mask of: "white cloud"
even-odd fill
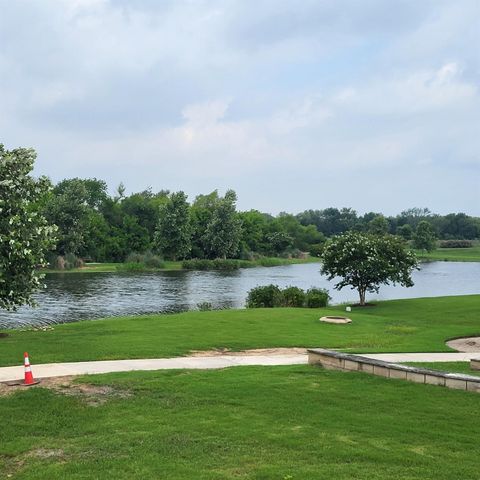
[[[427,198],[430,209],[444,208],[445,196],[431,180],[441,185],[440,176],[454,169],[460,205],[463,197],[466,210],[479,214],[480,202],[472,202],[471,182],[479,167],[479,30],[474,27],[480,13],[480,4],[475,0],[454,2],[401,0],[395,7],[383,0],[334,2],[279,2],[260,0],[254,4],[237,0],[165,1],[54,0],[17,2],[0,1],[2,16],[0,20],[0,140],[10,146],[29,145],[39,150],[38,170],[59,179],[65,176],[98,176],[113,184],[123,180],[133,189],[153,188],[182,188],[194,194],[214,188],[233,187],[240,191],[240,205],[274,211],[324,207],[331,203],[367,210],[393,209],[405,201],[410,206]],[[371,192],[380,191],[379,185],[413,172],[420,177],[416,186],[408,189],[408,201],[388,195],[379,204]],[[339,184],[349,184],[348,196],[325,195]]]

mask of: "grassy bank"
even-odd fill
[[[294,258],[290,259],[286,258],[270,257],[264,257],[260,259],[251,261],[247,260],[242,260],[241,268],[265,267],[269,267],[295,264],[314,263],[319,263],[319,259],[315,257],[310,257],[302,259]],[[64,270],[45,269],[43,273],[104,273],[121,271],[124,264],[120,263],[86,263],[83,267]],[[164,268],[158,269],[151,269],[145,268],[146,271],[161,271],[182,270],[182,261],[164,261]]]
[[[480,262],[480,244],[477,244],[470,248],[439,248],[430,253],[419,251],[415,251],[418,258],[424,261],[453,261],[458,262],[462,261],[467,262]]]
[[[214,371],[141,372],[85,377],[82,381],[104,386],[98,394],[69,396],[42,389],[25,390],[0,400],[3,421],[0,431],[0,471],[7,477],[29,480],[72,479],[137,479],[154,478],[212,480],[245,479],[257,480],[352,479],[384,480],[388,478],[418,480],[478,479],[480,420],[474,413],[478,408],[478,394],[391,380],[360,373],[326,371],[315,367],[296,366],[292,367],[244,367]]]
[[[348,325],[333,325],[318,322],[319,317],[326,314],[346,314],[339,306],[325,309],[295,309],[291,308],[232,310],[199,312],[195,311],[178,314],[116,318],[59,325],[48,331],[10,331],[8,337],[0,339],[0,365],[18,365],[24,351],[28,351],[35,363],[108,359],[169,357],[188,354],[192,350],[209,350],[215,348],[229,348],[233,350],[268,347],[291,347],[298,346],[336,348],[359,352],[410,352],[449,351],[444,342],[450,337],[480,335],[480,295],[465,296],[402,300],[379,302],[377,306],[353,309],[349,315],[354,322]]]

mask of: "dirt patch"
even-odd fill
[[[102,405],[112,398],[126,398],[131,396],[130,392],[123,390],[116,389],[110,386],[104,385],[94,385],[86,383],[75,383],[75,376],[65,376],[63,377],[42,378],[39,384],[28,387],[17,385],[10,386],[4,383],[0,383],[0,396],[7,396],[20,390],[23,391],[33,388],[46,388],[64,395],[80,397],[89,405],[94,406]]]
[[[5,333],[1,333],[0,331],[0,340],[1,338],[5,338],[9,337],[9,334]]]
[[[307,349],[302,347],[292,347],[290,348],[281,347],[277,348],[254,349],[238,351],[232,351],[226,348],[221,348],[205,351],[198,351],[194,350],[190,352],[190,356],[200,357],[223,356],[235,356],[239,355],[246,356],[259,356],[292,355],[307,354]]]
[[[49,449],[39,448],[28,452],[27,456],[32,457],[43,458],[41,459],[48,458],[61,458],[65,456],[64,450],[60,449]]]
[[[451,340],[446,342],[447,346],[451,348],[460,352],[480,352],[480,337],[469,337],[467,338],[460,338]]]
[[[325,323],[338,324],[347,324],[352,322],[353,321],[349,318],[345,317],[333,316],[325,316],[320,318],[320,321]]]

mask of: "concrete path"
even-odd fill
[[[394,363],[413,362],[456,362],[469,361],[473,358],[480,358],[480,352],[447,352],[443,353],[396,353],[374,354],[361,354],[368,358]]]
[[[307,354],[293,354],[291,355],[228,355],[183,357],[154,359],[120,360],[61,363],[40,364],[32,365],[32,370],[35,378],[55,377],[90,374],[94,374],[140,370],[187,369],[217,369],[238,366],[267,366],[307,364]],[[455,353],[412,353],[390,354],[365,354],[366,357],[394,363],[409,362],[445,362],[468,361],[472,358],[480,358],[480,352]],[[24,366],[0,367],[0,382],[13,381],[24,377]]]
[[[307,364],[307,355],[299,355],[281,355],[263,356],[241,355],[237,356],[229,355],[206,357],[183,357],[156,359],[119,360],[65,363],[33,364],[32,371],[35,378],[55,377],[75,375],[94,374],[140,370],[187,369],[216,369],[237,366],[250,366],[254,365],[263,366]],[[24,377],[24,366],[0,367],[0,382],[12,381]]]

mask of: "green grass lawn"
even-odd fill
[[[356,308],[348,314],[354,322],[347,325],[333,325],[318,322],[319,317],[325,314],[346,314],[339,306],[326,309],[295,309],[291,308],[211,311],[203,312],[195,311],[178,314],[154,315],[87,321],[55,326],[52,331],[8,331],[9,336],[0,340],[0,365],[16,365],[21,361],[23,352],[27,350],[33,363],[111,359],[168,357],[188,354],[192,350],[207,350],[215,348],[229,348],[233,350],[268,347],[291,347],[298,346],[334,348],[357,352],[430,352],[449,351],[444,340],[458,336],[480,335],[480,295],[473,295],[378,302],[376,307]]]
[[[113,387],[105,403],[92,406],[85,398],[64,395],[40,388],[28,389],[0,399],[2,426],[0,430],[0,476],[22,480],[81,479],[129,479],[219,480],[238,479],[273,480],[383,480],[387,479],[424,480],[478,479],[480,420],[478,414],[479,394],[382,378],[356,372],[327,371],[317,367],[294,366],[290,367],[240,367],[214,371],[184,371],[140,372],[84,377],[81,381]]]
[[[472,248],[439,248],[429,253],[418,251],[414,251],[421,260],[436,261],[451,261],[480,262],[480,244],[476,243]]]

